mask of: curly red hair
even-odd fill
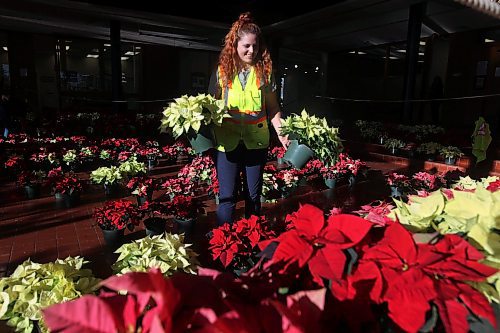
[[[256,35],[259,47],[259,50],[256,56],[254,65],[256,72],[257,78],[263,78],[268,79],[272,71],[272,61],[268,50],[261,35],[261,30],[259,26],[255,24],[249,12],[247,12],[240,15],[237,21],[233,23],[231,28],[224,40],[224,46],[220,54],[219,59],[220,77],[223,87],[227,86],[235,76],[237,72],[241,69],[239,59],[237,52],[237,44],[240,38],[247,34],[252,34]]]

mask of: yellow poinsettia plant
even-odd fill
[[[175,138],[177,138],[183,134],[192,130],[198,132],[202,124],[207,125],[213,123],[219,126],[222,124],[223,119],[230,116],[227,112],[227,108],[223,100],[218,100],[208,94],[200,94],[193,96],[184,95],[175,99],[164,109],[160,127],[160,132],[165,132],[170,128]]]

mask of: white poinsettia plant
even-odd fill
[[[119,253],[119,257],[116,262],[112,267],[116,274],[124,274],[130,272],[147,272],[150,268],[157,267],[165,276],[169,276],[176,272],[180,271],[192,274],[196,274],[198,263],[196,258],[197,254],[190,248],[190,244],[185,244],[183,235],[164,233],[164,234],[151,237],[148,236],[139,240],[123,245],[114,252]]]
[[[176,99],[172,102],[164,109],[160,127],[161,132],[166,132],[169,127],[176,139],[183,134],[192,130],[197,133],[203,124],[208,125],[212,123],[219,126],[222,124],[223,119],[230,116],[227,112],[224,101],[216,99],[208,94],[200,94],[193,96],[184,95]]]
[[[81,268],[87,262],[79,257],[68,257],[64,259],[58,259],[54,262],[43,264],[35,263],[27,260],[17,267],[11,276],[0,279],[0,320],[7,320],[7,325],[14,327],[16,331],[30,332],[34,331],[34,322],[37,321],[41,332],[49,332],[44,324],[41,310],[47,306],[75,299],[85,294],[93,293],[98,289],[100,280],[94,277],[91,270]]]
[[[325,118],[320,118],[309,114],[304,108],[300,115],[294,113],[281,121],[280,135],[288,135],[293,139],[297,139],[299,143],[308,146],[314,153],[316,157],[326,165],[334,165],[340,153],[344,149],[339,134],[339,129],[329,126]]]

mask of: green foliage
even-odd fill
[[[137,161],[135,156],[133,156],[124,162],[119,165],[118,169],[122,176],[134,176],[140,173],[146,173],[146,167],[144,163],[140,162]]]
[[[423,143],[417,148],[417,152],[425,154],[435,154],[443,147],[441,144],[434,142],[425,142],[427,143]]]
[[[165,233],[165,234],[151,237],[148,236],[142,239],[125,244],[116,250],[120,255],[116,262],[112,267],[116,274],[124,274],[128,272],[145,272],[154,267],[159,268],[166,277],[176,272],[181,271],[192,274],[196,273],[198,262],[196,258],[197,254],[190,248],[190,244],[184,244],[184,235]]]
[[[177,98],[164,109],[160,127],[160,132],[166,132],[167,128],[170,128],[175,138],[177,138],[183,134],[191,130],[195,132],[199,132],[202,123],[206,125],[213,123],[219,126],[222,124],[223,119],[230,116],[228,113],[223,100],[218,100],[207,94],[199,94],[196,96],[190,96],[184,95],[179,98]]]
[[[445,146],[447,147],[442,147],[439,151],[442,156],[446,158],[455,158],[463,156],[463,154],[459,148],[454,146]]]
[[[404,147],[405,145],[406,144],[402,141],[398,139],[393,138],[388,138],[384,144],[384,147],[390,150],[393,149],[399,149]]]
[[[99,184],[103,183],[101,184],[111,185],[116,183],[120,180],[122,179],[122,175],[119,169],[115,166],[110,166],[112,167],[101,167],[91,172],[90,176],[90,180],[94,183]]]
[[[297,139],[299,143],[307,146],[314,152],[315,156],[327,166],[335,164],[341,151],[343,150],[343,146],[339,134],[338,128],[329,127],[325,118],[319,118],[313,115],[309,115],[305,109],[299,115],[293,114],[282,121],[281,128],[281,135],[288,135],[293,139]]]
[[[39,321],[40,327],[43,332],[47,332],[43,322],[41,309],[50,305],[75,299],[84,294],[92,293],[97,289],[98,279],[94,278],[91,271],[81,267],[86,263],[83,258],[75,257],[68,257],[63,260],[59,259],[54,262],[43,264],[34,263],[28,260],[19,265],[11,276],[0,279],[0,320],[7,320],[7,325],[14,327],[16,331],[28,333],[32,331],[34,327],[33,321]]]

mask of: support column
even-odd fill
[[[404,90],[403,97],[405,101],[404,105],[403,118],[404,123],[410,123],[412,119],[412,115],[413,103],[408,101],[414,98],[414,91],[416,80],[416,76],[418,60],[419,46],[422,22],[426,11],[426,2],[422,2],[417,4],[412,5],[409,10],[409,15],[407,37],[406,56],[405,67]]]
[[[112,94],[112,100],[122,100],[122,88],[121,84],[122,76],[121,62],[120,33],[120,29],[121,29],[119,21],[111,21],[110,24],[111,53]],[[120,104],[122,103],[113,103],[113,112],[120,112],[121,109]]]

